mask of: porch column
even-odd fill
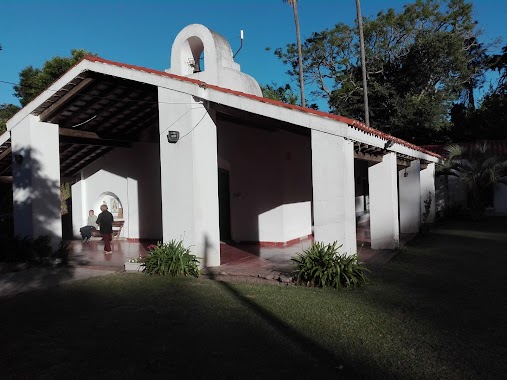
[[[29,115],[11,129],[12,151],[14,227],[15,234],[21,237],[27,236],[32,237],[37,237],[41,235],[49,235],[53,237],[52,244],[56,246],[62,238],[62,227],[60,211],[60,168],[59,145],[59,125],[41,122],[37,116]]]
[[[72,200],[72,216],[73,232],[74,238],[81,238],[80,233],[80,228],[86,225],[87,221],[88,211],[86,208],[84,200],[86,198],[85,181],[82,180],[75,183],[71,186]]]
[[[375,250],[382,249],[391,249],[395,248],[399,241],[398,202],[397,177],[397,164],[396,153],[391,152],[383,156],[383,161],[368,168],[370,207],[370,222],[371,248]]]
[[[160,156],[162,207],[163,241],[167,242],[172,239],[183,240],[184,245],[190,248],[195,255],[201,259],[201,264],[207,266],[220,266],[220,251],[217,148],[217,137],[214,111],[207,109],[207,105],[195,101],[194,97],[163,88],[158,88],[159,107]],[[177,143],[168,143],[168,131],[177,131],[181,134]]]
[[[355,216],[354,160],[353,142],[344,139],[344,138],[312,130],[311,135],[312,159],[312,174],[314,206],[314,231],[315,241],[343,244],[341,251],[350,254],[355,254],[357,250]]]
[[[426,168],[422,169],[420,172],[421,198],[421,222],[430,223],[434,223],[435,219],[436,207],[435,174],[435,163],[429,163]],[[422,219],[426,209],[425,203],[430,199],[430,206],[429,213],[425,221]]]
[[[415,160],[410,162],[410,166],[399,171],[399,196],[400,218],[400,233],[417,233],[419,232],[421,217],[421,193],[420,170],[420,160]]]

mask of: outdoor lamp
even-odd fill
[[[179,131],[169,131],[167,137],[169,143],[176,143],[179,139],[179,135],[180,137]]]

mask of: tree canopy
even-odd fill
[[[29,66],[22,70],[19,75],[20,79],[18,85],[14,86],[15,93],[14,94],[19,100],[23,107],[41,93],[73,66],[86,56],[92,54],[82,49],[72,49],[70,57],[63,57],[57,56],[50,59],[44,63],[42,68],[34,68],[33,66]]]
[[[481,35],[477,23],[473,18],[473,5],[465,0],[417,0],[407,5],[400,12],[390,9],[378,13],[375,18],[363,18],[371,122],[371,126],[418,144],[449,142],[451,125],[450,112],[455,103],[461,103],[466,107],[475,108],[474,90],[483,84],[485,72],[490,64],[486,45],[480,41]],[[314,86],[313,96],[327,99],[331,112],[362,120],[364,115],[359,44],[355,25],[339,23],[332,28],[313,33],[303,43],[302,50],[305,81]],[[296,80],[298,74],[297,49],[295,44],[289,44],[284,48],[275,49],[275,54],[289,67],[288,74]]]
[[[275,83],[270,84],[261,85],[262,95],[267,98],[280,101],[289,104],[297,105],[298,101],[298,95],[294,93],[294,92],[289,84],[287,84],[284,86],[279,86]]]
[[[12,104],[8,104],[7,103],[3,104],[0,104],[0,134],[6,131],[6,123],[14,114],[18,112],[20,108],[19,107]]]

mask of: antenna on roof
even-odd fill
[[[239,48],[233,56],[233,60],[237,54],[238,54],[242,47],[243,43],[244,35],[243,30],[240,30],[240,46]]]

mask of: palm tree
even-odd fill
[[[479,216],[483,214],[486,204],[486,199],[487,195],[492,189],[493,185],[500,183],[507,185],[507,159],[493,154],[491,147],[487,142],[478,142],[473,145],[467,146],[456,144],[448,145],[445,150],[449,153],[447,159],[437,167],[437,175],[447,175],[457,177],[463,184],[467,190],[469,205],[474,216]]]
[[[286,3],[290,3],[288,4],[293,8],[294,16],[296,31],[297,42],[298,54],[299,78],[301,94],[301,106],[306,107],[304,91],[303,71],[302,62],[302,53],[301,44],[300,31],[298,13],[297,4],[297,0],[282,0]]]
[[[370,127],[369,114],[368,96],[367,83],[366,65],[365,58],[364,37],[363,30],[361,10],[360,4],[360,0],[356,0],[356,6],[358,26],[359,31],[360,43],[361,65],[362,70],[363,92],[364,104],[365,120],[365,124]]]

